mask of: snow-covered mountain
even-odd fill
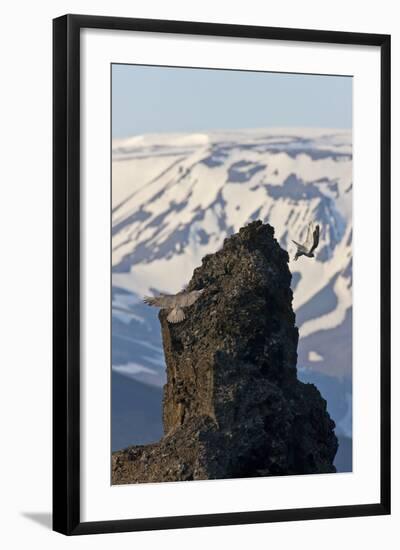
[[[317,383],[328,402],[328,408],[336,421],[338,432],[351,437],[351,375],[352,247],[352,139],[350,131],[287,128],[213,133],[139,136],[113,141],[112,187],[113,343],[113,370],[149,385],[160,386],[164,383],[164,362],[157,311],[142,304],[143,295],[161,291],[175,293],[190,280],[194,268],[200,265],[203,256],[220,248],[225,238],[250,221],[260,219],[274,226],[276,237],[292,258],[296,249],[290,239],[300,240],[304,237],[308,221],[313,220],[321,225],[321,237],[315,261],[303,257],[289,265],[293,274],[294,306],[300,334],[298,369],[301,378]]]

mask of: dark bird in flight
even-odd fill
[[[301,244],[293,240],[293,243],[297,246],[297,250],[294,259],[296,262],[299,257],[303,255],[309,257],[314,257],[314,251],[317,247],[319,242],[320,230],[319,224],[314,228],[313,221],[308,224],[307,235],[305,242]]]
[[[184,290],[174,295],[161,294],[155,297],[144,296],[144,302],[148,305],[170,310],[166,320],[171,323],[179,323],[185,319],[185,314],[183,309],[195,303],[204,291],[205,289],[190,291]]]

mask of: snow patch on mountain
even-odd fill
[[[323,357],[319,354],[313,350],[311,350],[308,355],[308,357],[309,361],[314,362],[318,362],[323,360]]]

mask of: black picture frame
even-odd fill
[[[66,15],[53,20],[53,265],[53,530],[70,535],[227,525],[379,515],[390,514],[390,35],[385,35],[208,23],[77,15]],[[81,522],[80,517],[80,31],[85,28],[108,29],[243,38],[251,38],[369,46],[378,46],[381,52],[381,163],[380,182],[381,204],[381,344],[380,358],[381,394],[381,476],[381,493],[379,503],[326,507],[228,513],[91,522]]]

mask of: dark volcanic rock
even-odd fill
[[[128,448],[113,454],[113,484],[150,482],[336,472],[333,462],[338,447],[333,423],[326,410],[326,402],[314,385],[299,382],[296,371],[298,332],[292,307],[291,275],[288,266],[288,256],[273,237],[273,228],[258,221],[250,224],[225,241],[222,250],[204,258],[201,266],[195,270],[188,289],[207,289],[195,304],[186,310],[186,320],[176,325],[167,323],[165,310],[159,313],[167,368],[167,383],[164,388],[163,412],[164,436],[159,443]]]

